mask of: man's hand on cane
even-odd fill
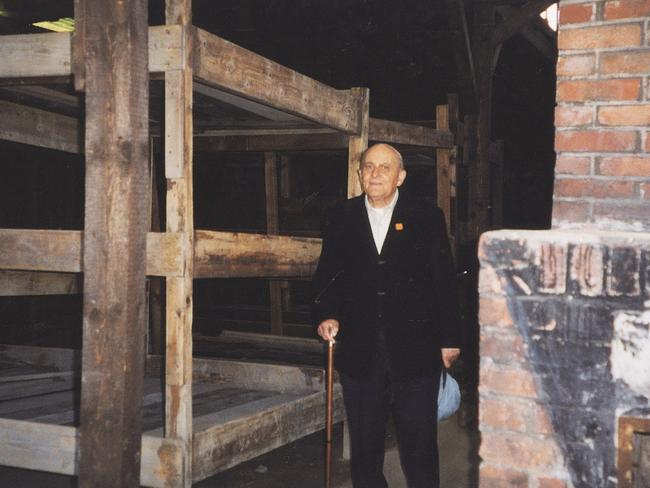
[[[337,335],[339,328],[339,322],[335,319],[326,319],[319,324],[317,331],[318,335],[325,341],[335,342],[335,336]]]

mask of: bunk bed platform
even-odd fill
[[[324,428],[325,413],[324,372],[318,368],[214,359],[194,359],[193,363],[192,408],[193,412],[192,471],[195,482]],[[71,350],[17,346],[0,346],[0,464],[72,475],[77,473],[80,383],[79,352]],[[180,444],[174,439],[164,437],[163,383],[160,357],[149,355],[143,384],[142,413],[143,437],[141,474],[143,486],[167,486],[175,484],[181,472]],[[335,421],[343,421],[343,412],[338,385],[335,391]]]

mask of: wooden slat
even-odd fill
[[[8,101],[0,100],[0,139],[73,153],[83,153],[83,136],[80,126],[79,121],[75,118],[13,103]]]
[[[229,92],[350,134],[359,133],[359,123],[353,108],[353,97],[350,92],[337,90],[207,32],[200,29],[194,29],[194,76],[202,82]]]
[[[291,396],[273,397],[260,401],[249,409],[227,423],[214,425],[213,419],[205,419],[206,428],[197,432],[194,437],[194,481],[198,481],[223,470],[324,428],[325,412],[324,394],[320,392],[292,399]],[[335,392],[334,422],[343,421],[344,413],[340,388],[336,387]],[[203,419],[199,418],[196,422],[203,425]]]
[[[81,293],[82,289],[81,277],[79,274],[43,272],[15,271],[0,270],[0,296],[52,295],[64,295]]]
[[[42,34],[32,34],[0,36],[0,58],[2,62],[0,66],[0,78],[16,78],[62,76],[69,76],[71,72],[71,33],[46,33]]]
[[[140,486],[143,379],[144,375],[146,318],[146,255],[150,190],[149,167],[149,91],[147,2],[132,0],[114,3],[103,0],[84,0],[85,112],[86,116],[85,147],[85,200],[83,262],[84,285],[82,373],[79,439],[79,486],[127,488]]]
[[[453,134],[447,130],[442,130],[410,124],[373,118],[369,119],[369,140],[376,142],[383,142],[391,144],[399,144],[439,148],[449,148],[453,146]]]
[[[16,229],[0,229],[0,269],[77,273],[82,271],[82,245],[83,233],[78,231]],[[181,276],[183,272],[183,263],[181,259],[181,236],[177,233],[157,233],[151,232],[146,235],[147,257],[146,271],[148,275],[161,276]]]
[[[436,150],[437,186],[437,202],[438,206],[444,213],[447,226],[447,234],[451,235],[451,197],[450,150],[441,148]],[[440,105],[436,107],[436,126],[439,131],[449,131],[449,111],[447,105]]]
[[[272,235],[279,235],[279,206],[278,183],[278,155],[273,152],[267,152],[264,154],[265,172],[266,219],[267,227],[267,234]],[[282,296],[281,283],[276,280],[269,280],[269,287],[270,313],[270,326],[272,334],[283,335],[282,312]]]
[[[369,126],[369,90],[366,88],[352,88],[352,92],[355,98],[356,103],[354,112],[358,118],[360,130],[356,134],[349,136],[348,149],[348,172],[347,193],[348,199],[361,194],[362,190],[358,172],[361,155],[368,148]]]
[[[70,475],[78,474],[79,432],[75,427],[5,419],[0,419],[0,465]],[[182,464],[179,442],[173,439],[148,436],[142,436],[140,478],[143,486],[158,488],[177,486]]]
[[[321,247],[321,239],[278,236],[197,230],[195,240],[195,278],[222,277],[310,277],[315,270]]]
[[[71,33],[58,33],[28,34],[0,36],[0,78],[41,78],[69,76],[72,74],[71,63]],[[149,26],[149,72],[162,72],[181,69],[182,64],[182,40],[180,36],[181,32],[179,26]]]
[[[166,24],[177,25],[181,32],[183,50],[181,71],[167,73],[165,79],[165,175],[167,179],[166,214],[166,228],[168,232],[176,232],[182,234],[180,254],[183,265],[183,273],[181,277],[167,278],[166,284],[165,436],[178,439],[182,445],[183,470],[180,474],[178,486],[190,488],[192,477],[192,339],[194,256],[193,201],[193,122],[192,115],[193,93],[193,58],[195,54],[192,48],[192,0],[165,0]]]

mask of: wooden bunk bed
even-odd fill
[[[308,278],[313,273],[320,250],[320,239],[265,234],[249,234],[193,229],[192,166],[193,146],[205,150],[251,150],[265,152],[307,148],[348,149],[348,197],[361,193],[356,173],[359,156],[370,140],[437,149],[438,201],[449,219],[454,183],[454,137],[449,128],[449,106],[437,107],[437,129],[369,118],[367,89],[336,90],[189,24],[188,3],[169,1],[168,25],[148,27],[148,69],[152,80],[163,80],[164,121],[149,130],[164,139],[167,213],[165,231],[146,233],[146,275],[166,278],[166,344],[164,357],[147,355],[144,384],[137,392],[143,396],[141,483],[146,486],[188,486],[221,470],[323,428],[324,424],[323,369],[317,368],[192,358],[192,281],[197,278],[240,277]],[[97,358],[71,351],[11,346],[0,347],[0,397],[8,401],[0,412],[0,464],[77,475],[85,447],[78,419],[88,395],[107,395],[90,382],[79,398],[79,380],[93,374],[117,375]],[[81,293],[83,272],[86,288],[96,279],[88,265],[88,241],[81,230],[0,229],[0,285],[2,295],[58,294]],[[31,95],[69,102],[60,84],[84,79],[74,38],[69,33],[0,36],[0,79],[5,90],[31,90]],[[92,147],[88,129],[78,118],[0,99],[0,139],[83,154],[82,133],[86,133],[85,148]],[[336,422],[343,420],[340,392],[336,389]],[[193,110],[201,112],[200,123],[193,127]],[[27,397],[36,408],[25,413],[23,408]],[[86,193],[103,192],[102,186],[87,188]]]

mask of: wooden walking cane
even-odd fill
[[[333,358],[334,342],[330,340],[328,343],[327,359],[326,382],[326,435],[325,458],[325,488],[331,488],[332,453],[332,438],[333,416]]]

